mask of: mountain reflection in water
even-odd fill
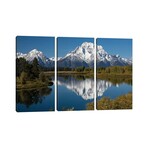
[[[93,78],[76,77],[67,76],[69,77],[58,77],[58,85],[60,85],[64,86],[69,90],[73,91],[76,95],[80,96],[85,100],[93,99],[94,95],[94,82]]]
[[[92,99],[94,98],[94,79],[92,78],[86,78],[82,76],[81,77],[65,76],[59,76],[58,79],[58,85],[60,85],[64,86],[68,89],[72,91],[76,94],[80,96],[85,100]],[[118,87],[123,83],[127,83],[123,81],[122,83],[120,80],[118,84],[118,80],[115,84],[115,82],[113,82],[106,80],[97,79],[96,81],[97,91],[97,97],[102,96],[103,96],[104,92],[108,90],[107,89],[111,87],[112,86],[119,88]]]

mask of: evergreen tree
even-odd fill
[[[32,63],[32,70],[33,78],[38,78],[39,76],[39,66],[37,58],[34,58],[34,59]]]
[[[23,58],[17,58],[16,61],[16,76],[20,77],[20,76],[23,71],[26,72],[27,68],[27,66],[30,64]]]

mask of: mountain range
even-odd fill
[[[37,58],[39,64],[44,67],[50,67],[48,68],[53,67],[54,67],[54,59],[52,58],[48,58],[43,54],[44,53],[36,49],[34,49],[30,51],[30,52],[26,54],[20,53],[22,52],[17,52],[17,58],[24,58],[29,62],[31,63],[34,59],[35,58]]]
[[[124,58],[119,55],[113,55],[109,54],[105,51],[101,45],[98,45],[97,48],[97,54],[96,52],[97,60],[97,67],[101,67],[116,66],[123,66],[132,65],[132,60],[130,59]]]
[[[57,60],[58,67],[65,67],[74,68],[82,66],[87,67],[93,67],[94,65],[94,56],[95,48],[93,43],[89,42],[84,42],[79,46],[77,47],[72,51],[67,54],[63,57],[58,57]],[[131,59],[124,58],[119,55],[113,55],[109,54],[105,51],[101,45],[97,45],[96,50],[97,67],[101,67],[116,66],[124,66],[133,64]],[[25,54],[18,52],[17,54],[17,58],[19,58],[21,57],[26,59],[27,61],[32,62],[34,58],[37,58],[38,61],[41,66],[48,67],[54,67],[54,63],[55,59],[54,57],[48,58],[40,51],[36,49],[34,49],[29,52],[30,53]]]

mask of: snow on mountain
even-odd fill
[[[100,45],[97,46],[95,51],[95,49],[94,44],[90,42],[84,42],[79,46],[77,47],[72,51],[65,55],[65,57],[58,57],[57,59],[58,63],[58,67],[65,67],[74,68],[82,66],[87,67],[93,67],[94,65],[94,53],[96,50],[97,67],[117,66],[122,66],[131,65],[132,63],[132,59],[130,59],[124,58],[119,55],[112,55],[106,52],[104,48]],[[27,61],[32,62],[34,58],[37,58],[39,64],[45,67],[53,67],[54,65],[55,58],[54,57],[48,58],[40,51],[36,50],[38,49],[34,49],[29,52],[30,53],[25,54],[18,52],[17,55],[18,58],[22,57],[26,59]]]
[[[31,62],[35,59],[33,58],[37,58],[38,61],[41,66],[46,67],[53,67],[54,63],[51,59],[47,58],[42,52],[36,49],[34,49],[29,52],[30,53],[25,54],[18,52],[17,54],[17,58],[21,58],[21,57],[26,59],[27,61]]]
[[[55,59],[56,58],[53,57],[49,58],[51,61],[55,61]],[[57,61],[58,61],[63,57],[57,57]]]
[[[132,64],[132,60],[120,57],[120,55],[116,54],[118,55],[113,55],[109,54],[105,51],[101,45],[98,45],[96,51],[97,49],[97,67],[101,67],[114,66],[125,66],[130,65]]]
[[[27,61],[33,61],[35,57],[36,58],[39,60],[37,61],[43,61],[41,62],[46,63],[47,57],[44,56],[42,52],[37,50],[38,49],[34,49],[30,51],[25,58]]]
[[[62,57],[58,57],[57,60],[60,61],[58,60],[62,59]]]
[[[73,68],[81,66],[89,67],[93,67],[94,63],[94,53],[95,51],[94,44],[90,42],[85,42],[80,46],[76,47],[73,51],[70,52],[64,57],[59,60],[58,61],[58,67],[68,67]],[[131,65],[133,61],[125,58],[120,57],[120,55],[112,55],[107,53],[104,48],[100,45],[98,45],[96,49],[97,66],[99,67],[116,66],[122,66]]]
[[[80,58],[82,60],[86,62],[87,63],[89,63],[94,60],[94,44],[89,42],[88,44],[88,42],[84,42],[81,46],[76,47],[76,49],[70,53],[65,56],[68,57],[69,56],[74,57],[75,56]]]
[[[91,67],[93,63],[94,59],[94,44],[90,42],[85,42],[80,46],[76,47],[75,50],[72,51],[65,56],[66,57],[61,58],[58,62],[58,66],[61,67],[69,67],[74,68],[80,66]]]
[[[22,58],[26,56],[28,54],[24,54],[20,52],[17,53],[17,58],[21,58],[22,56]]]
[[[51,61],[55,61],[55,59],[56,58],[53,57],[49,58]]]
[[[108,54],[103,48],[101,45],[98,45],[97,48],[97,56],[103,56]]]

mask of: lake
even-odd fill
[[[41,111],[54,111],[54,95],[55,97],[54,91],[54,87],[55,87],[54,85],[49,87],[44,88],[32,89],[22,90],[16,91],[16,111],[20,112],[24,112]]]
[[[89,110],[87,107],[87,103],[93,102],[94,94],[94,82],[93,78],[86,78],[83,76],[58,76],[57,85],[58,83],[57,90],[57,107],[58,111],[75,110]]]
[[[112,80],[112,78],[110,81],[106,80],[97,79],[96,83],[97,87],[97,101],[101,100],[102,98],[107,97],[111,99],[111,100],[115,100],[117,97],[130,93],[132,93],[132,85],[131,80],[125,78],[123,79],[119,78],[121,79]],[[97,109],[99,109],[98,107]]]
[[[94,82],[93,78],[88,78],[84,76],[80,76],[76,75],[72,76],[63,76],[59,75],[57,81],[57,110],[59,111],[76,110],[93,110],[94,108]],[[42,88],[28,90],[22,90],[16,91],[16,109],[18,112],[22,112],[43,111],[54,111],[54,99],[55,95],[54,91],[55,87],[53,84],[53,86]],[[100,78],[96,80],[97,91],[96,93],[97,97],[97,101],[104,97],[108,97],[112,100],[119,96],[132,92],[132,85],[131,80],[125,79],[116,79],[104,80]],[[90,105],[88,108],[88,104]]]

